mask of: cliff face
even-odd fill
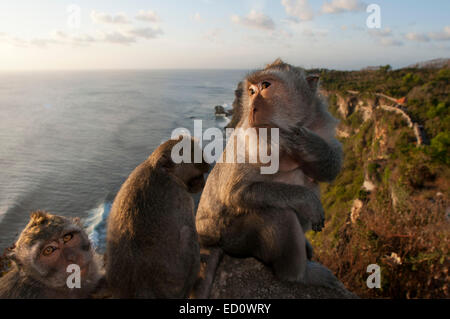
[[[308,234],[313,244],[318,260],[331,269],[348,288],[362,297],[396,297],[400,298],[419,297],[450,297],[448,276],[450,237],[450,196],[449,143],[450,120],[448,110],[450,103],[449,69],[420,71],[408,70],[403,73],[388,72],[384,77],[393,78],[399,76],[399,85],[404,84],[407,78],[420,78],[409,89],[394,97],[381,92],[374,73],[354,72],[325,74],[324,95],[328,98],[330,111],[341,120],[336,134],[344,146],[345,159],[342,171],[333,183],[321,185],[322,200],[326,213],[326,226],[322,232]],[[381,267],[382,289],[368,289],[365,284],[368,274],[366,270],[369,264],[377,264]],[[386,91],[395,92],[396,88],[383,87]],[[376,93],[371,86],[378,89]]]
[[[375,93],[363,96],[357,91],[349,90],[345,93],[349,94],[345,97],[338,93],[333,93],[336,94],[338,111],[343,119],[347,119],[351,115],[358,112],[362,118],[363,122],[367,121],[373,118],[373,113],[376,108],[397,114],[405,121],[407,126],[412,129],[415,136],[417,145],[429,144],[423,125],[413,120],[404,106],[405,102],[399,102],[398,100],[381,93]],[[343,133],[339,130],[338,135]],[[349,136],[344,136],[340,135],[340,137],[347,137]]]

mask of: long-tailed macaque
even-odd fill
[[[331,286],[337,285],[337,280],[328,269],[318,263],[310,261],[313,250],[305,238],[305,232],[311,228],[317,231],[321,230],[324,224],[324,213],[321,203],[318,182],[331,181],[336,177],[340,169],[342,160],[342,151],[340,143],[335,139],[335,128],[338,122],[327,110],[327,106],[318,92],[318,75],[307,76],[303,69],[289,65],[278,59],[263,69],[250,74],[239,84],[237,98],[241,108],[236,128],[246,129],[251,128],[279,128],[279,170],[274,174],[261,174],[260,168],[265,165],[259,163],[231,163],[224,160],[235,145],[228,143],[223,155],[223,161],[216,164],[209,176],[200,201],[196,217],[196,224],[201,244],[205,247],[220,248],[230,255],[247,257],[252,256],[271,266],[276,276],[283,280],[302,282],[307,284]],[[257,146],[246,145],[246,155],[257,151]]]
[[[106,277],[114,298],[187,298],[198,276],[200,261],[200,253],[197,233],[195,227],[194,202],[191,194],[201,191],[204,185],[204,175],[209,169],[209,165],[203,160],[199,163],[194,163],[194,152],[203,152],[192,138],[188,141],[192,156],[190,162],[175,163],[171,156],[173,147],[182,141],[182,137],[162,144],[142,163],[133,171],[122,186],[114,201],[108,221],[107,240]]]
[[[6,256],[11,262],[11,268],[0,280],[0,298],[24,298],[28,299],[35,298],[41,299],[46,298],[89,298],[96,290],[103,277],[102,260],[94,251],[86,233],[83,229],[78,218],[68,218],[51,214],[43,211],[36,211],[31,214],[30,220],[13,247]],[[76,276],[78,271],[79,278],[79,287],[75,277],[71,280],[70,276]]]

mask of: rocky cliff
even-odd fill
[[[260,299],[268,299],[272,298],[279,299],[322,299],[326,298],[341,299],[351,299],[358,297],[343,287],[334,289],[330,288],[313,286],[308,286],[298,283],[282,282],[275,278],[270,268],[253,258],[239,259],[225,255],[217,270],[215,278],[212,287],[210,298],[229,299],[251,299],[255,298]]]
[[[322,232],[308,234],[315,248],[318,260],[331,269],[348,288],[362,297],[431,298],[449,297],[449,282],[448,278],[450,237],[450,96],[450,69],[425,69],[407,68],[393,71],[386,67],[377,71],[355,71],[351,72],[320,70],[313,70],[321,73],[323,81],[323,93],[329,101],[329,109],[340,121],[337,134],[344,147],[345,159],[341,172],[332,184],[321,184],[322,200],[326,213],[326,225]],[[371,263],[381,266],[382,284],[381,289],[367,289],[364,283],[368,276],[366,269]]]

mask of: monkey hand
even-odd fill
[[[306,153],[308,149],[309,139],[309,131],[298,122],[295,126],[291,126],[287,129],[283,128],[279,128],[281,143],[282,146],[286,151],[292,155],[301,155],[298,153]]]
[[[325,219],[323,218],[321,218],[319,222],[319,223],[314,224],[313,222],[312,226],[312,230],[318,232],[322,230],[324,226],[324,223]]]
[[[301,123],[296,123],[298,124],[287,129],[280,129],[281,145],[284,151],[301,164],[303,172],[309,177],[316,181],[324,181],[329,182],[335,179],[340,170],[342,162],[342,148],[340,144],[337,140],[331,145],[321,137],[307,128],[301,125]]]
[[[313,230],[317,232],[321,231],[323,229],[325,220],[324,215],[324,211],[322,205],[319,200],[319,205],[315,205],[317,206],[315,209],[314,214],[312,214],[313,218],[311,220],[312,231]]]
[[[301,224],[311,224],[311,228],[315,231],[320,231],[324,226],[324,210],[321,202],[318,196],[313,192],[305,188],[301,193],[297,193],[296,197],[290,206],[293,208],[297,215]]]

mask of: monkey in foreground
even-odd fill
[[[307,76],[303,69],[289,65],[279,59],[263,69],[250,74],[237,87],[243,91],[235,95],[240,102],[239,121],[236,128],[279,128],[279,170],[274,174],[260,174],[261,163],[240,163],[224,161],[216,164],[209,176],[201,197],[196,217],[196,224],[200,242],[203,247],[219,248],[231,255],[246,257],[252,256],[271,266],[276,276],[282,280],[300,282],[311,285],[334,286],[339,285],[337,280],[327,268],[318,263],[310,261],[312,254],[312,249],[305,237],[305,232],[311,229],[318,231],[322,229],[324,221],[324,213],[320,200],[318,182],[333,180],[339,172],[342,160],[342,147],[335,137],[335,128],[338,121],[328,112],[327,107],[318,92],[318,76]],[[228,143],[223,154],[224,159],[232,146]],[[256,150],[246,145],[246,154]]]
[[[103,273],[101,258],[94,251],[86,233],[83,229],[78,218],[68,218],[51,214],[44,211],[36,211],[31,214],[30,221],[22,232],[12,249],[8,252],[7,257],[11,262],[11,268],[0,280],[0,298],[24,298],[28,299],[35,298],[41,299],[52,298],[87,298],[98,289]],[[80,287],[69,288],[68,281],[71,272],[67,272],[70,264],[79,265],[80,274]]]
[[[194,149],[202,153],[200,146],[192,139],[188,138],[192,156],[190,163],[183,162],[176,165],[170,156],[175,145],[183,140],[183,136],[177,139],[167,141],[158,147],[151,155],[132,172],[119,191],[114,201],[108,221],[107,240],[106,276],[114,298],[187,298],[197,278],[200,265],[200,254],[197,233],[195,227],[194,202],[190,193],[200,192],[204,185],[204,175],[209,169],[209,165],[202,158],[201,163],[194,163]]]

